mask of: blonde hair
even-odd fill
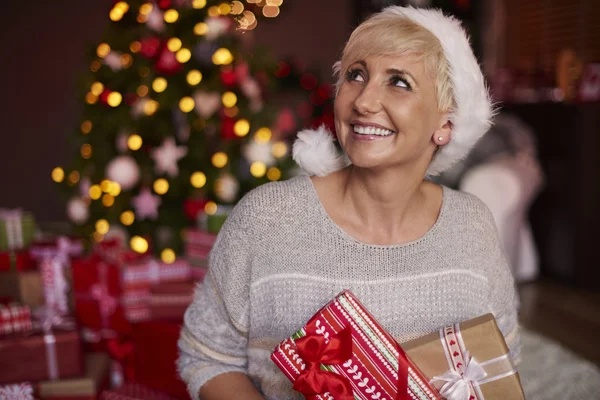
[[[391,56],[407,53],[413,53],[423,60],[426,73],[435,79],[435,92],[439,111],[444,112],[451,111],[455,106],[454,96],[449,65],[440,42],[436,36],[425,28],[406,17],[385,10],[372,16],[356,28],[351,35],[342,53],[342,59],[333,66],[334,74],[337,78],[336,93],[346,77],[340,72],[346,69],[350,63],[370,57]]]

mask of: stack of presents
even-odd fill
[[[31,215],[15,211],[0,211],[0,400],[49,399],[53,400],[114,399],[189,399],[185,386],[176,373],[177,343],[185,310],[191,302],[196,285],[206,274],[208,255],[215,241],[217,230],[187,230],[185,257],[166,264],[147,254],[134,253],[118,240],[106,240],[85,251],[80,240],[64,237],[43,241],[35,240],[35,222]],[[307,323],[273,350],[271,359],[292,382],[295,390],[314,400],[392,399],[399,400],[463,400],[524,399],[518,374],[509,356],[506,344],[491,314],[443,328],[439,332],[399,345],[350,291],[345,290],[315,313]]]
[[[177,342],[185,310],[192,300],[195,288],[206,272],[208,254],[216,237],[214,233],[190,229],[186,245],[193,252],[193,256],[179,258],[168,264],[157,259],[152,255],[135,253],[118,239],[108,239],[85,250],[81,239],[62,236],[41,238],[32,215],[18,210],[0,210],[0,399],[50,399],[54,400],[117,399],[189,399],[185,386],[176,374]]]

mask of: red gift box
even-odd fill
[[[195,280],[202,280],[206,272],[206,268],[208,267],[208,256],[216,240],[217,235],[197,229],[189,229],[185,231],[185,253],[192,267],[192,273]]]
[[[118,389],[102,392],[100,399],[103,400],[178,400],[166,394],[165,394],[149,388],[143,385],[132,383],[127,383]]]
[[[22,332],[26,332],[32,329],[32,325],[31,312],[29,307],[15,303],[11,303],[7,304],[0,304],[0,335]]]
[[[50,334],[46,334],[39,332],[29,334],[11,335],[0,340],[0,383],[5,383],[27,381],[37,381],[67,378],[79,376],[83,373],[83,364],[80,339],[77,331],[68,331],[56,330]]]
[[[0,273],[12,271],[22,272],[26,271],[35,270],[37,265],[36,261],[32,258],[28,250],[21,250],[17,251],[10,251],[0,252]]]
[[[178,350],[177,343],[179,338],[181,327],[180,323],[157,321],[150,321],[136,324],[135,323],[132,336],[134,345],[134,370],[135,382],[139,383],[181,399],[189,399],[186,385],[179,377],[176,367],[176,361],[178,357]]]
[[[192,302],[196,283],[189,281],[190,282],[168,283],[158,284],[151,289],[151,307],[153,320],[172,319],[182,321],[184,313],[187,308]]]
[[[411,361],[391,335],[387,333],[352,293],[346,290],[342,292],[315,314],[304,327],[276,347],[271,358],[282,371],[294,384],[294,389],[302,393],[309,398],[319,400],[340,399],[354,399],[369,400],[374,398],[391,400],[396,399],[427,400],[441,399],[438,392],[428,384],[428,380]]]

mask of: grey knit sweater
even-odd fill
[[[197,290],[193,304],[188,308],[179,342],[180,354],[178,365],[181,377],[187,384],[192,398],[197,399],[200,387],[210,379],[229,370],[247,373],[267,399],[301,399],[285,376],[268,357],[275,346],[298,329],[321,307],[343,289],[349,288],[376,318],[400,343],[433,332],[444,326],[493,312],[515,359],[519,351],[516,307],[517,299],[511,273],[500,247],[492,215],[478,198],[443,187],[442,207],[437,222],[422,238],[405,244],[383,246],[361,243],[341,230],[329,217],[320,201],[310,178],[302,176],[287,181],[263,185],[246,195],[235,208],[223,227],[210,256],[210,272]]]

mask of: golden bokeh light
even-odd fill
[[[287,153],[288,149],[286,143],[280,141],[273,144],[272,149],[272,155],[277,158],[281,158],[284,157]]]
[[[92,92],[88,92],[85,97],[86,102],[89,104],[95,104],[98,100],[98,96],[94,95]]]
[[[187,97],[184,97],[180,100],[179,105],[180,110],[186,113],[191,112],[194,108],[195,106],[195,102],[193,98],[189,96],[185,96]]]
[[[203,22],[200,22],[195,25],[193,30],[196,35],[200,36],[204,35],[208,32],[208,28],[209,29],[207,24]]]
[[[226,48],[220,48],[212,55],[212,60],[215,65],[228,65],[232,63],[233,61],[233,56],[230,51]]]
[[[153,6],[151,3],[144,3],[144,4],[140,6],[139,13],[143,15],[148,15],[152,12]]]
[[[192,3],[192,7],[195,9],[201,9],[205,7],[206,5],[206,0],[193,0]]]
[[[169,23],[173,23],[177,21],[179,17],[179,12],[174,9],[170,9],[166,11],[165,10],[164,17],[165,22]]]
[[[112,181],[108,192],[111,196],[115,197],[119,195],[121,192],[121,186],[118,182]]]
[[[99,185],[95,184],[90,187],[88,193],[89,197],[93,200],[95,200],[99,199],[102,195],[102,191]]]
[[[81,132],[84,134],[89,134],[92,128],[92,122],[89,120],[85,120],[81,125]]]
[[[212,6],[207,10],[207,14],[211,17],[216,17],[220,16],[219,7],[217,6]]]
[[[116,92],[111,92],[107,97],[107,103],[112,107],[116,107],[121,104],[122,100],[122,96],[121,93],[114,91]]]
[[[281,6],[283,4],[283,0],[266,0],[266,4],[268,5],[277,6]]]
[[[208,201],[210,202],[207,202],[204,208],[205,213],[209,215],[213,215],[217,212],[218,208],[216,203],[212,201]]]
[[[145,239],[141,237],[136,235],[137,236],[133,236],[130,240],[130,245],[131,249],[138,253],[144,253],[148,251],[148,243]]]
[[[213,155],[211,160],[213,165],[217,168],[222,168],[227,164],[228,160],[228,155],[223,152],[218,152]]]
[[[197,171],[191,175],[190,180],[190,182],[194,188],[202,188],[206,183],[207,179],[205,174],[201,172]]]
[[[182,46],[182,42],[179,38],[175,37],[172,38],[167,41],[167,47],[171,52],[175,52],[179,50]]]
[[[99,219],[95,224],[95,228],[96,232],[100,233],[100,234],[104,235],[107,233],[108,233],[110,226],[107,220],[105,219]]]
[[[120,9],[114,8],[109,12],[109,17],[112,21],[116,22],[121,20],[124,14]]]
[[[149,91],[149,90],[148,86],[144,85],[141,85],[137,88],[136,93],[139,97],[143,97],[147,95]]]
[[[105,179],[101,181],[100,185],[101,189],[104,193],[108,193],[110,190],[111,185],[111,181],[107,179]]]
[[[185,63],[191,59],[191,52],[189,49],[185,48],[181,48],[180,50],[176,52],[176,60],[180,63]]]
[[[160,93],[167,89],[168,84],[166,79],[162,77],[156,77],[152,83],[152,87],[155,92]]]
[[[126,226],[130,226],[135,220],[135,216],[133,212],[134,211],[128,210],[121,213],[120,218],[121,223]]]
[[[272,167],[267,170],[267,178],[271,181],[278,181],[281,177],[281,172],[278,168]]]
[[[140,51],[141,49],[141,44],[139,41],[135,41],[130,44],[129,48],[132,53],[136,53]]]
[[[104,237],[105,236],[97,232],[94,232],[92,235],[94,241],[98,242],[98,243],[103,241]]]
[[[160,195],[163,195],[167,193],[169,188],[169,184],[167,180],[163,178],[156,179],[153,185],[153,188],[156,193]]]
[[[52,171],[51,176],[53,181],[57,183],[63,182],[65,174],[63,169],[60,167],[55,167]]]
[[[90,66],[90,70],[93,72],[97,72],[100,68],[103,65],[98,61],[96,60],[92,62]]]
[[[101,43],[97,48],[96,53],[99,56],[97,57],[103,58],[110,53],[111,49],[109,45],[105,43]]]
[[[265,17],[270,18],[274,18],[278,16],[280,12],[280,10],[278,6],[274,5],[267,5],[263,7],[262,12]]]
[[[250,129],[250,124],[248,120],[244,119],[239,119],[234,125],[234,133],[239,137],[243,137],[247,135],[249,133]]]
[[[80,175],[78,171],[72,171],[69,175],[69,177],[68,178],[70,183],[74,184],[80,181]]]
[[[142,23],[143,23],[147,22],[148,18],[148,15],[139,14],[136,18],[137,22]]]
[[[96,96],[100,96],[100,95],[104,90],[104,85],[100,82],[94,82],[91,86],[91,93],[92,93]]]
[[[111,194],[107,193],[108,194],[104,194],[102,198],[102,202],[105,207],[111,207],[114,203],[115,199],[114,198]]]
[[[189,71],[186,77],[187,83],[193,86],[197,85],[202,81],[202,77],[203,77],[201,72],[197,70],[193,70]]]
[[[120,56],[120,61],[123,68],[129,68],[133,63],[133,57],[129,54],[125,53]]]
[[[244,5],[240,1],[234,0],[231,4],[231,12],[229,12],[233,15],[237,15],[241,14],[244,10]]]
[[[141,136],[137,134],[133,134],[128,137],[127,142],[128,148],[133,151],[136,151],[140,149],[143,143],[143,140]]]
[[[236,105],[237,101],[237,96],[232,92],[229,91],[222,94],[222,102],[225,107],[230,108]]]
[[[218,6],[219,12],[222,15],[226,15],[230,14],[232,9],[230,4],[226,3],[222,3]]]
[[[230,108],[224,108],[223,111],[226,116],[230,118],[234,118],[239,112],[239,111],[238,107],[232,107]]]
[[[259,178],[264,176],[266,172],[267,168],[265,164],[261,162],[253,162],[250,167],[250,172],[254,177]]]
[[[254,140],[258,143],[266,143],[270,141],[272,136],[272,131],[268,128],[264,127],[262,128],[261,128],[256,132],[254,136]]]
[[[175,262],[176,258],[175,252],[171,249],[169,248],[165,248],[161,253],[161,260],[166,264],[171,264]]]
[[[92,148],[90,144],[85,143],[85,144],[82,145],[80,150],[81,156],[85,159],[89,159],[92,155]]]
[[[157,110],[159,106],[158,102],[154,100],[149,100],[144,104],[143,108],[143,112],[148,116],[154,114]]]

